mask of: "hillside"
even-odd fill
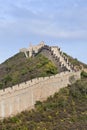
[[[23,52],[21,52],[10,58],[0,65],[0,89],[3,89],[8,87],[13,87],[5,91],[6,90],[1,90],[1,104],[0,108],[1,112],[1,117],[6,117],[4,112],[11,113],[14,107],[15,109],[18,103],[23,103],[20,108],[18,104],[19,109],[17,109],[20,114],[19,114],[13,117],[4,119],[0,121],[0,130],[86,130],[87,128],[87,73],[84,71],[82,71],[81,76],[81,80],[71,85],[65,85],[66,82],[68,78],[66,74],[66,76],[65,82],[62,78],[64,76],[60,74],[59,75],[58,80],[56,84],[55,79],[56,76],[51,76],[55,78],[52,81],[51,77],[47,77],[51,80],[49,88],[51,88],[52,86],[52,93],[53,91],[53,87],[59,87],[60,88],[64,82],[64,87],[67,86],[67,87],[60,90],[59,93],[55,93],[54,96],[52,96],[48,97],[49,89],[47,92],[46,90],[48,99],[46,101],[42,102],[36,100],[36,105],[33,99],[37,99],[38,94],[40,98],[43,95],[44,91],[40,91],[40,95],[38,92],[39,89],[35,90],[36,97],[33,97],[33,91],[34,90],[29,87],[30,84],[28,85],[29,89],[25,89],[25,87],[26,86],[22,86],[22,88],[19,92],[20,93],[16,93],[18,89],[19,91],[20,85],[17,85],[15,90],[12,85],[19,84],[23,82],[27,85],[27,80],[30,80],[34,78],[49,76],[59,73],[67,71],[68,74],[73,74],[72,71],[75,73],[79,73],[78,72],[77,70],[82,69],[82,67],[86,69],[87,67],[85,64],[80,62],[76,59],[74,59],[70,56],[65,53],[63,55],[60,50],[57,50],[57,47],[53,47],[54,51],[51,50],[49,46],[45,46],[39,50],[34,56],[26,58]],[[24,107],[25,105],[23,104],[28,104],[30,103],[34,103],[35,105],[35,109],[30,111],[25,111],[21,113],[20,113],[20,109]],[[42,82],[43,86],[43,88],[47,85],[48,88],[48,79],[46,84]],[[54,50],[58,51],[57,55],[53,52],[57,52]],[[74,80],[72,75],[70,80]],[[28,98],[26,95],[26,99],[25,96],[28,91]],[[14,97],[13,93],[18,94]],[[32,101],[28,102],[30,101],[27,99],[31,99]],[[19,96],[20,95],[23,97],[19,98]],[[25,90],[21,91],[23,88]],[[74,69],[75,66],[77,69]],[[74,67],[71,65],[72,63]],[[33,83],[33,79],[31,82]],[[5,94],[7,94],[7,98],[6,96]],[[12,102],[12,106],[10,106],[11,104]],[[40,86],[38,85],[40,87],[41,87],[41,83]],[[60,84],[58,83],[61,82]],[[10,97],[11,94],[11,99]],[[22,109],[25,110],[27,109]]]
[[[49,60],[44,56],[40,54],[37,55],[37,56],[30,58],[26,58],[24,54],[25,53],[19,53],[14,56],[10,58],[0,65],[0,89],[13,86],[13,85],[18,84],[25,81],[38,77],[50,76],[51,75],[58,73],[58,69],[55,65],[54,63]]]
[[[62,67],[62,62],[58,59],[61,59],[61,57],[59,57],[55,56],[49,46],[45,45],[46,46],[42,47],[36,55],[30,58],[26,58],[24,53],[22,52],[19,53],[10,58],[4,62],[5,63],[0,64],[0,89],[5,89],[3,88],[11,87],[16,84],[18,84],[37,77],[42,77],[49,76],[55,74],[57,74],[59,72],[66,71],[68,70],[64,64]],[[87,68],[87,65],[84,64],[80,62],[76,59],[74,59],[70,56],[65,53],[62,54],[65,55],[66,58],[68,58],[69,62],[70,63],[74,65],[77,69],[82,69],[82,65],[85,68]],[[60,50],[58,50],[59,56],[61,56],[61,54]]]
[[[0,130],[87,130],[87,78],[84,78],[67,87],[60,90],[59,93],[55,93],[53,97],[51,96],[45,101],[43,103],[39,101],[36,102],[35,106],[35,110],[27,111],[23,112],[20,114],[11,118],[4,119],[3,121],[0,121]]]
[[[79,69],[83,69],[81,68],[87,69],[87,64],[83,63],[76,58],[74,58],[71,56],[65,53],[62,53],[67,57],[68,57],[69,62]]]
[[[6,60],[4,63],[0,64],[0,89],[5,89],[3,88],[11,87],[16,84],[21,84],[19,83],[24,82],[26,81],[37,77],[41,77],[50,76],[58,73],[59,72],[63,71],[67,71],[66,67],[61,67],[61,62],[56,60],[56,57],[50,53],[53,53],[50,51],[50,47],[47,47],[47,46],[43,49],[45,50],[41,49],[41,53],[40,51],[36,56],[30,58],[26,58],[23,52],[21,52]],[[82,69],[82,65],[85,69],[87,69],[87,65],[81,62],[76,59],[73,58],[65,53],[63,53],[69,60],[70,63],[74,65],[77,69]]]

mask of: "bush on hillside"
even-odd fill
[[[83,78],[87,78],[87,72],[83,71],[81,73],[81,77]]]
[[[0,68],[0,89],[6,88],[12,86],[16,84],[18,84],[22,82],[24,82],[28,80],[30,80],[37,77],[41,77],[50,76],[54,74],[57,74],[58,72],[58,68],[47,58],[41,54],[39,54],[36,56],[31,58],[27,58],[23,57],[24,56],[20,53],[16,55],[3,63],[2,67],[2,71]]]
[[[65,88],[62,88],[59,92],[54,94],[54,96],[50,96],[45,102],[37,101],[35,105],[35,109],[34,109],[30,111],[25,111],[21,113],[16,116],[9,118],[7,118],[2,121],[0,121],[0,130],[86,130],[87,128],[87,83],[86,79],[83,79],[71,85],[67,85],[69,86]]]

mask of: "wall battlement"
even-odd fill
[[[27,58],[30,57],[34,56],[38,53],[44,50],[44,49],[49,51],[51,56],[52,55],[53,55],[56,65],[58,65],[58,68],[60,68],[60,72],[67,70],[65,71],[69,70],[67,71],[75,71],[75,69],[73,65],[71,65],[71,64],[68,60],[68,59],[63,53],[60,49],[60,48],[56,46],[51,46],[50,48],[47,44],[46,46],[44,42],[42,42],[36,46],[32,46],[32,45],[28,48],[24,48],[20,49],[20,52],[24,52],[24,53]],[[56,62],[56,59],[58,63],[59,61],[59,66]],[[45,56],[47,56],[46,53]]]
[[[61,76],[61,75],[65,75],[69,73],[67,72],[62,72],[62,73],[54,75],[54,76],[45,77],[41,77],[30,80],[19,84],[15,85],[11,87],[10,87],[0,90],[0,96],[4,95],[8,93],[12,93],[12,92],[24,89],[28,87],[32,87],[32,86],[41,82],[44,82],[45,81],[53,78],[57,78]]]
[[[46,100],[49,96],[54,94],[54,93],[59,91],[61,87],[62,88],[63,88],[79,79],[80,79],[80,71],[75,71],[73,66],[69,63],[68,59],[58,47],[54,46],[48,47],[50,46],[45,45],[44,42],[42,42],[36,46],[32,46],[32,45],[28,48],[24,48],[20,49],[20,52],[24,52],[26,57],[28,58],[29,57],[34,56],[38,53],[41,53],[49,58],[49,60],[52,60],[58,68],[60,71],[61,72],[53,76],[47,77],[42,77],[33,79],[16,85],[2,90],[0,90],[0,118],[3,119],[3,118],[11,116],[16,115],[16,114],[28,109],[29,110],[32,108],[34,108],[35,102],[39,100],[40,101]]]
[[[23,111],[27,109],[30,109],[34,107],[35,102],[39,100],[41,101],[46,100],[48,96],[53,95],[54,93],[59,91],[59,89],[65,87],[69,84],[71,84],[70,79],[72,77],[74,77],[74,82],[79,79],[80,79],[80,72],[63,72],[59,74],[53,76],[47,77],[36,78],[26,82],[24,82],[18,85],[16,85],[10,88],[10,87],[3,90],[0,90],[0,118],[3,119],[1,118],[12,116]]]

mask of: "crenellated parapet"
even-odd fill
[[[15,115],[23,111],[32,109],[37,101],[42,101],[48,99],[46,98],[52,95],[60,90],[60,88],[64,88],[65,87],[69,84],[73,83],[77,80],[80,79],[80,72],[70,72],[66,71],[68,72],[63,72],[59,74],[53,75],[55,76],[46,77],[36,78],[29,81],[25,82],[22,83],[5,89],[1,90],[0,91],[0,119],[4,119],[3,118]]]
[[[58,68],[60,72],[60,73],[57,74],[52,76],[36,78],[22,83],[18,84],[14,86],[10,87],[0,90],[0,119],[2,119],[6,117],[13,116],[23,111],[28,110],[30,110],[35,107],[34,106],[37,100],[38,101],[43,101],[47,99],[47,98],[60,90],[60,88],[63,88],[70,84],[74,83],[75,81],[80,79],[81,77],[81,73],[80,71],[76,71],[75,72],[74,67],[68,60],[68,59],[63,53],[60,49],[59,47],[55,46],[49,46],[44,44],[44,42],[42,42],[36,46],[30,45],[30,47],[28,48],[24,48],[20,49],[20,52],[24,52],[26,58],[34,56],[38,53],[42,53],[44,55],[50,59],[48,60],[52,60]]]
[[[31,44],[29,48],[24,48],[20,49],[20,52],[24,52],[26,57],[28,57],[26,58],[34,56],[38,53],[42,52],[44,51],[42,50],[47,50],[43,52],[45,53],[42,53],[51,60],[52,60],[53,57],[55,59],[53,60],[56,65],[58,66],[59,70],[59,72],[65,71],[69,70],[67,71],[71,71],[71,72],[76,70],[72,64],[68,61],[68,59],[63,53],[60,49],[59,47],[55,46],[49,46],[44,44],[46,43],[42,42],[40,44],[32,46],[34,45]],[[46,52],[48,51],[49,55],[48,57],[48,54]]]

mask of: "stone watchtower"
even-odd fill
[[[24,52],[24,53],[26,57],[26,58],[31,57],[34,55],[32,54],[37,54],[39,52],[39,48],[40,50],[43,46],[44,48],[45,43],[43,42],[44,41],[40,42],[37,46],[30,44],[29,48],[24,48],[20,49],[20,52]]]
[[[24,48],[20,49],[20,52],[24,52],[24,53],[27,59],[28,58],[34,56],[39,52],[40,52],[44,55],[50,60],[52,60],[57,67],[60,68],[60,71],[65,71],[66,70],[70,71],[74,71],[74,66],[72,65],[71,64],[68,60],[68,59],[63,53],[60,49],[59,47],[55,46],[51,46],[45,45],[45,44],[43,41],[41,42],[37,45],[34,45],[30,44],[29,48]]]

